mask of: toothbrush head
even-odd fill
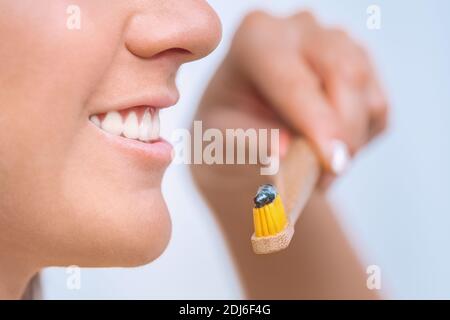
[[[288,220],[280,196],[274,186],[269,184],[265,184],[260,186],[254,199],[255,206],[253,210],[253,217],[256,237],[272,236],[282,231],[286,227]]]

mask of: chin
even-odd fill
[[[74,211],[68,212],[61,218],[65,220],[64,232],[57,234],[49,235],[48,243],[58,243],[57,247],[49,253],[56,259],[47,264],[60,266],[75,265],[82,267],[133,267],[145,265],[157,259],[165,250],[170,240],[171,234],[171,221],[169,213],[159,188],[144,190],[139,193],[125,194],[115,197],[113,201],[88,201],[88,199],[78,199],[78,206],[73,207]],[[102,198],[101,193],[95,196]],[[83,203],[83,208],[79,207]]]
[[[110,224],[110,228],[105,228],[105,248],[101,251],[106,253],[103,260],[98,263],[108,266],[125,267],[133,267],[147,264],[158,258],[166,249],[170,240],[172,226],[170,216],[166,205],[160,190],[151,193],[157,193],[148,196],[146,202],[133,202],[134,204],[115,213],[110,212],[111,216],[118,217],[114,225]]]
[[[142,223],[133,235],[128,235],[128,239],[132,240],[122,248],[123,258],[123,262],[122,266],[131,267],[139,266],[147,264],[155,260],[163,254],[167,247],[171,238],[172,225],[169,213],[164,202],[164,208],[161,208],[150,221],[142,221]]]

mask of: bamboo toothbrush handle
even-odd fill
[[[289,217],[290,223],[294,226],[298,219],[312,193],[317,183],[321,169],[320,164],[315,152],[307,141],[303,138],[297,137],[291,143],[288,153],[281,163],[280,170],[274,179],[284,204],[286,213]]]
[[[288,217],[289,221],[285,229],[275,235],[264,237],[257,237],[253,233],[251,240],[253,251],[257,254],[268,254],[282,250],[288,247],[294,233],[294,227],[298,219],[314,189],[318,180],[320,173],[320,166],[319,161],[314,151],[305,139],[299,138],[295,138],[291,143],[288,153],[281,163],[280,169],[278,173],[275,177],[274,181],[285,207],[285,212]]]

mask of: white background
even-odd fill
[[[225,53],[234,29],[244,13],[252,8],[263,7],[278,14],[287,14],[304,7],[311,8],[324,22],[344,26],[357,38],[366,43],[372,52],[382,78],[385,82],[393,107],[391,128],[387,135],[359,156],[349,173],[334,188],[331,195],[340,209],[339,217],[359,250],[365,264],[378,264],[382,268],[383,285],[390,298],[450,298],[450,195],[450,36],[450,1],[376,1],[350,0],[344,1],[244,0],[240,1],[210,0],[211,5],[218,11],[224,25],[224,38],[218,50],[208,58],[184,67],[179,78],[182,99],[176,107],[165,111],[162,116],[163,133],[168,138],[173,129],[183,127],[188,128],[197,102],[208,79]],[[66,270],[53,268],[44,272],[44,297],[52,299],[105,298],[243,298],[241,290],[220,233],[207,208],[195,190],[185,167],[173,165],[168,171],[163,184],[164,193],[173,218],[173,237],[167,250],[161,258],[147,266],[134,269],[82,269],[81,290],[73,291],[66,289]],[[380,5],[382,12],[382,30],[369,31],[366,26],[366,9],[371,4]]]

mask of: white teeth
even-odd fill
[[[152,129],[150,135],[150,140],[154,141],[155,140],[159,139],[160,129],[160,125],[159,110],[156,109],[153,115],[152,120]]]
[[[127,138],[140,140],[146,142],[159,140],[160,126],[159,112],[156,108],[152,114],[150,108],[146,108],[140,123],[136,111],[130,111],[126,118],[127,119],[123,122],[121,114],[119,112],[115,111],[108,112],[101,122],[99,116],[95,115],[90,116],[89,119],[93,124],[107,132],[114,135],[121,135]]]
[[[143,141],[145,142],[150,141],[151,137],[152,125],[152,118],[148,108],[146,108],[139,128],[139,140]]]
[[[119,113],[115,111],[112,111],[107,113],[101,124],[101,128],[106,131],[110,133],[115,135],[119,135],[122,133],[123,129],[122,117]]]
[[[95,124],[98,127],[102,126],[101,125],[100,118],[99,120],[98,116],[94,115],[89,118],[91,122]]]
[[[124,124],[123,129],[123,135],[128,138],[133,139],[137,139],[139,136],[139,126],[138,119],[136,114],[134,111],[130,112]]]

